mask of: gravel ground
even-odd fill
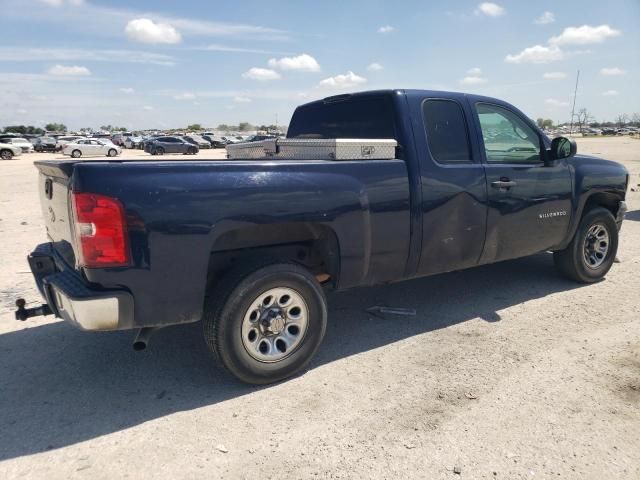
[[[0,165],[0,478],[94,479],[131,478],[465,478],[470,479],[573,478],[577,479],[640,478],[640,193],[628,193],[629,212],[622,231],[619,259],[605,281],[585,287],[558,277],[548,254],[377,288],[355,290],[330,296],[329,330],[319,354],[304,374],[275,386],[257,388],[238,384],[210,359],[197,324],[158,331],[145,352],[131,351],[132,332],[83,333],[51,317],[20,323],[13,321],[13,300],[20,295],[30,301],[39,300],[24,256],[45,237],[40,217],[33,160],[56,155],[32,154]],[[626,138],[579,139],[579,151],[601,155],[627,164],[636,191],[640,182],[640,141]],[[417,317],[370,318],[363,309],[378,304],[416,308]],[[205,159],[224,152],[201,152]]]

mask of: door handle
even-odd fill
[[[509,188],[513,187],[517,185],[517,182],[506,179],[500,179],[502,180],[491,182],[491,186],[495,188]]]

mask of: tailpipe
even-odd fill
[[[139,330],[134,340],[133,345],[133,349],[136,351],[141,351],[146,349],[150,337],[157,328],[155,327],[144,327]]]

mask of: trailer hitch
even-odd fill
[[[15,316],[16,320],[20,321],[24,321],[32,317],[49,315],[54,314],[48,304],[42,304],[41,306],[32,308],[25,308],[26,302],[23,298],[17,299],[15,303],[17,308],[15,312]]]

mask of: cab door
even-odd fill
[[[473,105],[483,148],[488,198],[487,234],[481,264],[525,256],[552,248],[562,242],[568,229],[571,216],[571,177],[566,160],[545,164],[543,137],[521,113],[504,105],[478,102]]]
[[[487,195],[484,169],[469,118],[471,112],[463,96],[452,96],[431,91],[421,102],[411,102],[413,124],[423,127],[414,131],[414,138],[419,159],[422,196],[421,213],[422,217],[421,254],[416,273],[420,276],[456,270],[477,265],[483,248],[486,227]]]

